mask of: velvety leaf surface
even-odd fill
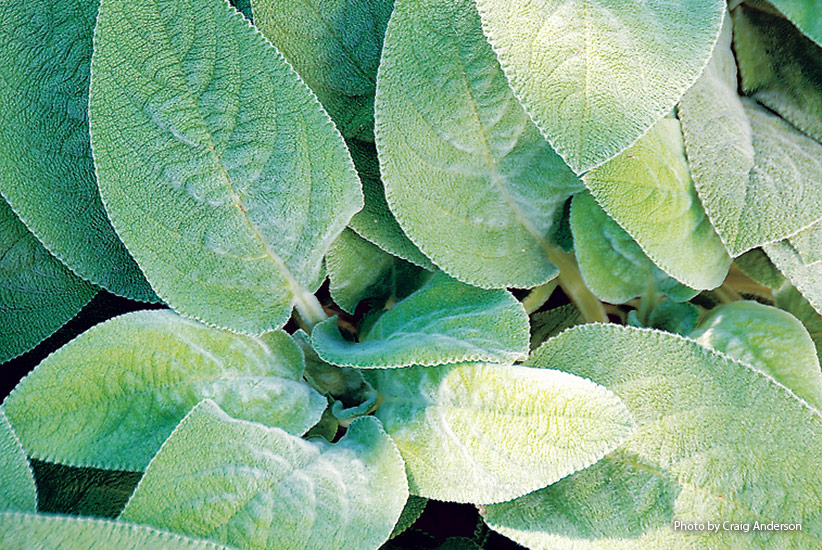
[[[751,301],[742,301],[720,306],[711,310],[711,315],[689,336],[702,345],[726,354],[771,376],[813,406],[822,410],[822,375],[815,345],[808,332],[799,320],[792,315],[779,309]]]
[[[427,499],[413,495],[409,495],[408,499],[396,524],[391,534],[391,538],[398,536],[412,526],[422,514],[428,501]]]
[[[779,9],[784,14],[805,34],[822,47],[822,18],[819,17],[819,7],[816,0],[771,0],[771,3]]]
[[[387,540],[401,512],[408,495],[402,461],[396,447],[373,416],[355,420],[341,440],[332,445],[319,439],[305,441],[280,430],[230,418],[211,402],[207,401],[197,406],[181,423],[153,460],[121,517],[133,521],[234,545],[247,550],[258,549],[284,550],[312,548],[318,550],[357,550],[376,549]]]
[[[72,550],[125,550],[140,549],[163,550],[232,550],[228,547],[205,541],[193,539],[143,526],[122,522],[85,518],[15,513],[0,513],[0,546],[5,550],[38,550],[49,549]]]
[[[649,327],[681,335],[688,335],[696,328],[700,315],[700,309],[689,302],[681,303],[677,303],[670,300],[665,300],[652,310],[648,319],[648,325]]]
[[[623,399],[639,425],[635,435],[604,460],[545,489],[516,500],[487,508],[486,521],[492,528],[534,550],[725,549],[820,549],[822,495],[816,490],[822,482],[821,415],[762,373],[675,335],[614,325],[586,325],[569,330],[546,344],[535,353],[535,360],[589,378],[610,388]],[[671,528],[674,519],[685,521],[802,523],[802,532],[762,531],[687,534]]]
[[[772,109],[804,132],[822,142],[822,48],[799,32],[792,23],[776,15],[740,4],[732,13],[734,28],[734,49],[739,65],[742,90],[756,100]]]
[[[304,293],[316,291],[322,279],[322,261],[326,250],[362,204],[359,181],[341,137],[314,96],[278,52],[228,3],[203,0],[139,0],[126,2],[103,0],[95,36],[90,103],[91,135],[101,194],[115,227],[159,295],[180,313],[243,332],[258,333],[284,325],[294,303],[302,309],[312,307]]]
[[[393,6],[393,0],[252,0],[256,24],[266,36],[286,57],[316,94],[344,136],[373,142],[374,102],[376,78],[385,31]]]
[[[77,314],[96,294],[96,289],[77,277],[47,251],[27,229],[5,202],[0,198],[0,336],[0,364],[27,351],[49,336]]]
[[[323,360],[336,365],[369,368],[404,367],[411,365],[436,365],[468,361],[484,361],[502,363],[525,359],[528,352],[528,317],[522,305],[508,291],[481,289],[467,285],[439,272],[424,286],[383,314],[357,344],[344,340],[338,328],[336,318],[331,318],[316,325],[312,333],[312,342],[316,351]]]
[[[349,140],[347,144],[362,184],[365,203],[363,209],[352,217],[349,226],[361,236],[388,252],[423,268],[433,271],[437,268],[407,237],[391,212],[385,197],[385,190],[380,174],[379,163],[375,145],[357,140]]]
[[[699,292],[683,285],[668,276],[653,264],[640,247],[613,219],[609,217],[589,193],[575,195],[572,204],[570,222],[574,239],[576,258],[585,284],[600,300],[617,304],[624,303],[647,292],[652,288],[657,288],[677,301],[688,301]]]
[[[532,287],[552,279],[558,271],[549,258],[551,251],[550,235],[557,211],[567,197],[582,188],[580,182],[540,134],[513,95],[492,50],[483,37],[479,16],[472,0],[398,0],[388,28],[378,79],[376,106],[376,139],[388,204],[408,237],[440,268],[461,281],[486,288]]]
[[[329,290],[335,302],[345,311],[353,314],[358,303],[369,298],[379,298],[391,300],[402,298],[418,288],[431,274],[425,270],[389,254],[351,230],[347,228],[331,246],[326,257],[326,263],[330,285]]]
[[[578,324],[584,323],[582,316],[573,304],[568,304],[546,311],[538,312],[531,316],[531,334],[530,349],[532,350],[538,347],[545,340],[558,334],[564,330]]]
[[[822,364],[822,314],[816,312],[804,297],[790,284],[786,284],[775,293],[775,298],[776,306],[790,313],[802,322],[815,344],[818,359]]]
[[[37,492],[32,471],[30,467],[24,450],[5,414],[0,409],[0,511],[35,511],[37,507]]]
[[[485,30],[518,97],[557,151],[578,174],[600,165],[628,148],[670,110],[696,79],[708,61],[722,23],[725,2],[720,0],[680,0],[673,2],[624,2],[620,0],[477,0]]]
[[[383,398],[376,412],[405,459],[411,494],[439,500],[478,503],[499,502],[517,497],[550,484],[594,462],[612,450],[633,432],[633,421],[620,401],[604,388],[584,379],[553,370],[519,366],[477,363],[367,371],[366,376]]]
[[[806,264],[797,250],[788,242],[782,241],[765,246],[764,249],[768,256],[779,269],[790,281],[817,312],[822,315],[822,263]]]
[[[5,2],[0,9],[4,29],[0,36],[0,50],[5,53],[0,69],[0,184],[0,192],[28,227],[51,252],[82,277],[116,294],[138,300],[157,300],[155,295],[112,228],[99,197],[90,148],[88,128],[88,90],[93,31],[99,3],[93,0],[79,2],[68,0],[35,0],[31,2]]]
[[[37,511],[44,513],[116,518],[120,514],[133,491],[142,476],[140,472],[116,471],[92,468],[79,468],[65,465],[33,460],[32,464],[37,488]]]
[[[797,251],[805,264],[810,264],[822,262],[822,221],[821,221],[796,234],[789,239],[791,243]]]
[[[749,99],[740,98],[737,94],[737,70],[731,48],[730,24],[726,24],[714,55],[702,76],[682,99],[678,112],[682,125],[689,162],[697,190],[706,211],[720,237],[734,257],[757,246],[790,236],[818,220],[822,209],[822,145],[796,129],[778,116]]]
[[[785,282],[785,278],[779,270],[773,264],[765,253],[760,247],[749,251],[736,258],[734,262],[742,272],[756,282],[771,289],[779,289]]]
[[[731,263],[728,254],[699,203],[684,154],[680,124],[676,119],[665,118],[659,121],[650,132],[629,149],[616,158],[586,174],[584,181],[599,204],[638,244],[651,260],[669,275],[685,285],[697,289],[709,289],[721,285]]]
[[[318,421],[327,403],[324,398],[301,380],[305,363],[301,351],[286,333],[279,331],[256,338],[211,328],[165,310],[129,313],[95,326],[47,358],[15,388],[3,405],[30,456],[53,462],[110,469],[142,471],[168,435],[191,408],[204,398],[214,399],[231,415],[280,427],[299,436]]]

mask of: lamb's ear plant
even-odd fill
[[[1,1],[0,66],[0,359],[6,372],[29,370],[0,406],[0,548],[283,550],[497,549],[523,545],[532,549],[822,549],[822,34],[813,0],[672,0],[668,2],[477,0],[88,0]],[[96,304],[131,302],[92,327],[78,330]],[[448,515],[468,514],[468,532]]]

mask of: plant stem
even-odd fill
[[[773,290],[756,282],[739,269],[735,264],[732,264],[728,276],[723,284],[737,292],[742,292],[766,298],[771,301],[774,301]]]
[[[535,312],[545,304],[551,296],[558,285],[560,280],[556,277],[548,282],[534,288],[522,301],[522,303],[526,311],[529,315]]]
[[[637,313],[637,317],[644,326],[648,326],[648,321],[651,313],[658,304],[659,298],[654,279],[652,275],[649,278],[645,294],[642,296]]]
[[[295,292],[295,304],[297,311],[305,326],[300,325],[306,332],[310,334],[312,327],[318,323],[327,319],[328,317],[318,299],[311,293],[303,291]]]
[[[720,303],[725,304],[731,303],[737,301],[744,299],[740,295],[726,284],[723,285],[713,290],[714,295],[719,299]]]
[[[591,292],[586,286],[583,281],[573,252],[565,252],[558,248],[552,246],[547,258],[559,268],[559,274],[557,278],[559,285],[572,301],[578,309],[586,322],[600,322],[607,323],[608,319],[602,304]]]

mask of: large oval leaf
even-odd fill
[[[402,461],[396,447],[373,416],[355,420],[341,440],[332,445],[321,439],[306,441],[277,429],[232,419],[208,400],[194,409],[180,424],[151,463],[120,518],[148,524],[173,531],[235,545],[247,550],[265,549],[278,550],[374,550],[387,540],[400,515],[408,495]]]
[[[90,102],[91,134],[100,190],[112,222],[159,295],[180,313],[239,331],[257,333],[284,325],[294,304],[310,312],[311,298],[304,297],[321,283],[323,254],[363,203],[352,161],[340,136],[319,103],[278,52],[227,2],[203,0],[103,0],[95,36]]]
[[[358,343],[343,340],[335,317],[316,325],[312,333],[312,343],[319,356],[324,360],[335,365],[368,368],[402,367],[413,365],[434,365],[470,361],[482,361],[503,363],[526,359],[528,351],[529,321],[522,304],[506,291],[481,289],[460,283],[440,271],[423,287],[397,304],[379,318]]]
[[[163,550],[232,550],[228,547],[205,541],[193,539],[143,526],[117,521],[73,517],[12,513],[0,513],[0,546],[5,550],[40,550],[49,549],[72,550],[133,550],[140,549]]]
[[[651,260],[669,275],[684,284],[696,289],[708,289],[720,286],[732,261],[713,228],[698,200],[685,158],[679,121],[667,118],[659,121],[651,131],[623,154],[585,175],[584,181],[600,205],[639,245]]]
[[[621,402],[605,389],[584,379],[553,370],[506,365],[464,363],[452,365],[369,371],[365,374],[380,394],[381,400],[377,413],[405,459],[410,489],[413,494],[440,500],[479,503],[499,502],[517,497],[545,486],[600,459],[627,438],[633,432],[633,422]]]
[[[5,414],[0,409],[0,511],[35,511],[37,507],[37,493],[33,473],[30,467],[24,450]]]
[[[696,549],[726,550],[788,548],[797,549],[820,548],[822,488],[822,416],[763,373],[682,338],[660,332],[609,325],[586,325],[572,329],[547,342],[535,355],[535,360],[589,378],[609,387],[624,400],[639,425],[634,435],[606,459],[552,486],[511,502],[487,508],[486,522],[495,529],[534,550],[611,550],[663,550]],[[675,528],[674,521],[718,524],[719,532],[690,532]],[[801,525],[801,531],[781,532],[768,527],[769,523]],[[730,532],[730,524],[748,524],[749,532]]]
[[[797,251],[805,264],[812,264],[822,262],[822,220],[806,229],[801,231],[790,238],[790,242]]]
[[[612,0],[477,0],[485,30],[515,91],[532,117],[557,151],[578,174],[600,165],[628,148],[670,110],[698,77],[709,58],[720,30],[725,4],[724,0],[675,0],[663,2],[645,2]]]
[[[389,25],[377,83],[376,138],[388,204],[408,237],[439,267],[463,282],[489,288],[530,287],[546,282],[558,273],[549,259],[551,230],[558,209],[570,194],[581,189],[581,184],[541,135],[516,100],[489,45],[485,42],[476,8],[471,0],[398,0]]]
[[[385,31],[392,10],[393,0],[253,0],[254,22],[266,36],[286,57],[316,94],[345,137],[373,141],[374,101],[376,78]]]
[[[165,310],[134,312],[97,325],[47,358],[15,388],[3,404],[29,455],[40,459],[74,465],[137,471],[143,470],[156,451],[187,412],[203,398],[213,399],[234,416],[280,427],[293,434],[302,434],[319,420],[327,401],[301,380],[305,363],[301,351],[288,335],[279,330],[259,338],[240,335],[205,326]]]
[[[103,208],[97,188],[88,134],[88,90],[93,31],[99,3],[94,0],[79,2],[64,0],[35,0],[31,2],[7,2],[0,10],[6,32],[0,33],[0,51],[4,52],[0,100],[0,191],[24,222],[49,250],[82,277],[119,295],[138,300],[157,300],[141,272],[113,230]]]
[[[6,203],[0,198],[0,336],[0,364],[29,350],[53,333],[73,317],[89,302],[96,292],[94,288],[78,278],[48,252],[26,228]]]
[[[690,336],[702,345],[726,354],[769,375],[815,407],[822,410],[822,376],[814,342],[801,322],[792,315],[776,308],[750,301],[741,301],[715,307],[710,314]]]
[[[822,262],[809,264],[804,261],[801,254],[787,240],[763,246],[768,256],[779,269],[790,281],[817,312],[822,316]]]

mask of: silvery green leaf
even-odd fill
[[[392,10],[393,0],[252,0],[256,25],[285,56],[316,94],[345,137],[373,141],[375,82],[385,30]]]
[[[120,518],[251,550],[261,549],[282,550],[375,550],[388,539],[406,501],[408,493],[402,461],[396,447],[374,417],[356,419],[349,427],[345,436],[333,445],[319,439],[306,441],[278,429],[230,418],[211,401],[203,401],[182,421],[154,458]]]
[[[822,221],[821,221],[796,234],[789,239],[791,243],[797,251],[805,264],[812,264],[822,262]]]
[[[625,2],[617,0],[477,0],[485,30],[518,97],[557,151],[578,174],[600,165],[630,147],[673,107],[701,73],[711,54],[722,24],[725,2],[721,0],[680,0],[661,2]]]
[[[536,360],[603,384],[622,398],[639,425],[635,434],[613,453],[595,465],[542,490],[510,502],[487,507],[485,520],[492,528],[533,550],[648,550],[710,549],[724,550],[788,548],[797,549],[820,548],[822,494],[817,490],[822,484],[822,416],[767,375],[681,337],[647,329],[592,324],[573,328],[548,342],[534,354]],[[672,528],[675,520],[691,522],[767,523],[800,523],[803,530],[790,532],[761,531],[688,534]]]
[[[776,306],[790,313],[802,322],[815,344],[818,359],[822,364],[822,317],[792,285],[786,284],[775,293],[775,300]]]
[[[730,356],[771,376],[813,406],[822,410],[822,375],[815,345],[808,332],[799,320],[788,312],[752,301],[738,301],[712,309],[710,315],[689,336],[700,344]]]
[[[72,550],[135,550],[140,549],[163,550],[232,550],[231,548],[206,541],[194,539],[140,525],[117,521],[75,517],[16,513],[0,513],[0,546],[5,550],[40,550],[49,549]]]
[[[739,67],[742,91],[779,114],[801,130],[817,140],[822,142],[822,78],[822,48],[800,33],[792,23],[779,16],[745,5],[740,5],[732,11],[734,30],[734,49]]]
[[[352,217],[349,226],[361,236],[391,254],[431,271],[437,270],[434,264],[407,237],[391,212],[386,200],[384,186],[381,179],[376,147],[372,144],[350,139],[347,144],[363,187],[364,203],[363,209]]]
[[[720,286],[732,261],[698,201],[685,157],[679,121],[664,117],[649,132],[625,152],[601,166],[588,172],[583,179],[596,201],[637,243],[647,256],[666,273],[681,283],[696,289],[708,289]]]
[[[83,278],[121,296],[144,301],[156,301],[156,297],[137,266],[111,227],[98,193],[90,147],[88,124],[88,93],[92,38],[99,1],[34,0],[30,2],[5,2],[0,9],[4,31],[0,35],[0,49],[4,56],[0,73],[0,178],[0,191],[16,213],[47,249]]]
[[[737,72],[731,47],[731,30],[727,23],[711,61],[703,75],[681,101],[678,112],[682,125],[688,158],[698,193],[707,214],[718,234],[734,257],[748,250],[792,235],[818,220],[822,209],[822,144],[797,130],[778,116],[750,100],[737,95]]]
[[[681,335],[687,335],[693,331],[696,327],[701,313],[698,307],[688,302],[678,303],[671,300],[664,300],[652,310],[648,318],[648,326],[654,328]]]
[[[246,333],[260,333],[284,325],[295,303],[300,310],[314,311],[313,297],[309,297],[321,284],[323,255],[362,204],[360,186],[344,142],[318,101],[276,49],[227,2],[204,0],[103,0],[95,33],[89,110],[93,150],[100,191],[113,225],[159,295],[179,313]]]
[[[463,282],[486,288],[518,287],[527,288],[542,284],[557,275],[557,269],[550,259],[552,245],[550,239],[556,214],[567,197],[583,188],[577,178],[540,134],[512,93],[492,49],[484,39],[477,10],[472,0],[399,0],[388,27],[377,85],[376,112],[376,138],[387,201],[404,232],[439,268]]]
[[[512,499],[543,487],[593,463],[615,448],[633,432],[633,421],[620,401],[607,390],[585,379],[545,368],[479,363],[460,363],[433,367],[415,367],[366,371],[365,375],[382,397],[376,414],[397,445],[405,460],[411,494],[423,497],[457,502],[490,503]]]
[[[282,428],[299,436],[319,420],[327,401],[302,380],[304,361],[301,351],[286,333],[279,330],[257,338],[215,329],[181,317],[167,310],[133,312],[97,325],[48,357],[14,389],[2,404],[30,457],[72,465],[141,472],[180,420],[202,399],[213,399],[232,415]]]
[[[96,295],[96,289],[77,277],[47,251],[16,216],[10,207],[0,197],[0,336],[0,364],[29,350],[56,331],[78,313]]]
[[[0,511],[35,511],[37,507],[37,491],[33,475],[25,452],[11,425],[2,410],[0,410]]]
[[[766,254],[816,311],[822,315],[822,262],[806,264],[799,252],[788,242],[783,241],[763,246]]]
[[[771,289],[779,289],[785,282],[785,278],[779,270],[773,264],[765,253],[760,247],[749,251],[736,258],[734,262],[740,269],[743,273],[756,282]]]
[[[819,7],[816,0],[771,0],[771,3],[779,9],[784,14],[805,34],[822,47],[822,18],[819,17]]]
[[[414,365],[434,365],[470,361],[484,361],[502,363],[525,359],[528,352],[529,323],[527,315],[521,303],[505,290],[487,290],[466,285],[439,271],[420,289],[398,303],[382,315],[358,342],[345,341],[339,330],[336,317],[315,325],[312,334],[312,342],[315,350],[322,359],[335,365],[368,368],[387,368]]]
[[[640,247],[597,203],[589,193],[582,193],[575,196],[572,202],[570,222],[574,240],[576,258],[585,284],[600,300],[617,304],[624,303],[647,292],[651,288],[657,288],[676,301],[688,301],[699,292],[681,284],[667,275],[653,264]]]

